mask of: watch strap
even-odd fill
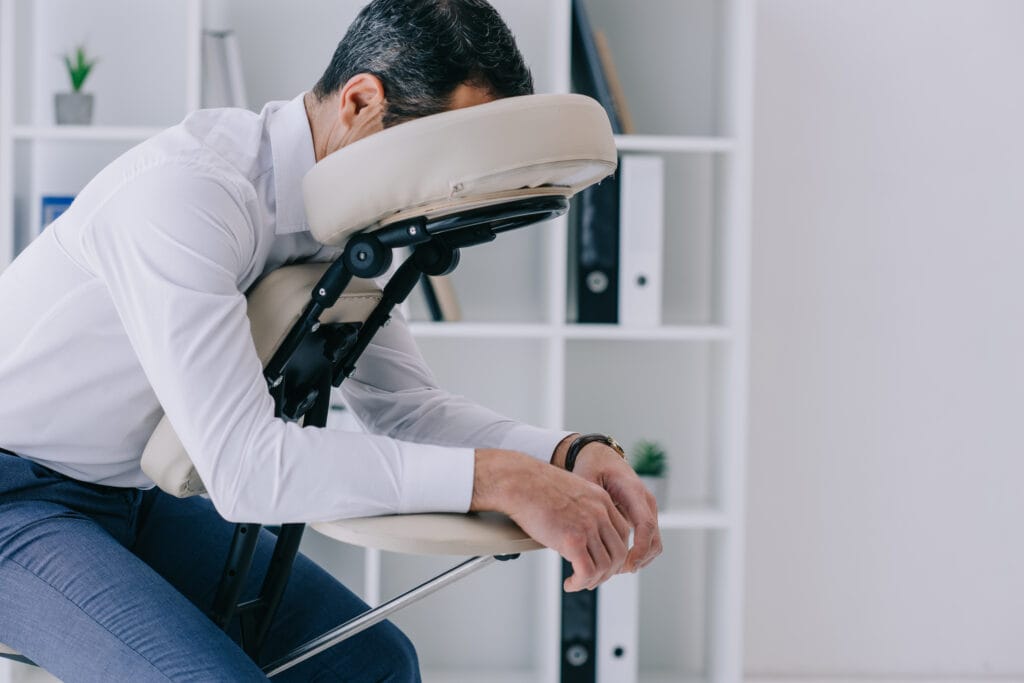
[[[614,438],[609,435],[594,433],[579,436],[573,440],[568,449],[564,467],[566,471],[573,471],[578,456],[584,447],[590,443],[599,442],[609,446],[625,459],[626,455],[622,448]]]

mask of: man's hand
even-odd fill
[[[607,491],[617,508],[626,517],[634,531],[633,546],[630,550],[623,567],[623,571],[635,571],[647,565],[662,552],[662,543],[657,518],[657,505],[653,495],[643,484],[630,466],[615,450],[603,443],[593,442],[588,444],[579,452],[573,473]],[[558,467],[564,467],[565,456],[570,442],[578,435],[574,434],[567,437],[560,443],[552,458],[552,463]]]
[[[591,482],[518,452],[494,449],[477,449],[471,510],[495,510],[507,514],[534,539],[557,552],[572,564],[574,572],[564,583],[565,591],[592,589],[620,571],[626,558],[630,525],[616,507],[607,491]]]

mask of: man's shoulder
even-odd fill
[[[122,181],[130,181],[142,175],[150,175],[155,169],[172,174],[177,170],[183,176],[204,176],[217,181],[233,190],[251,190],[254,179],[265,173],[267,153],[261,149],[263,127],[258,115],[243,109],[212,109],[195,111],[180,123],[168,128],[125,153],[111,164]]]
[[[266,171],[260,167],[265,154],[261,154],[261,127],[255,114],[246,110],[201,110],[189,116],[182,122],[165,130],[125,153],[93,180],[128,192],[140,185],[139,181],[156,176],[167,182],[200,182],[221,187],[240,201],[250,200],[254,192],[253,180]]]
[[[269,165],[270,157],[264,148],[267,143],[265,139],[265,118],[246,109],[232,108],[200,110],[191,114],[177,126],[167,131],[179,144],[189,141],[206,156],[220,160],[245,177],[251,179],[263,173]]]

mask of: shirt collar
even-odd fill
[[[276,212],[276,234],[286,234],[308,230],[302,190],[302,178],[315,164],[312,137],[304,103],[304,92],[270,114],[269,131],[274,173]]]

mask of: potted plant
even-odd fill
[[[93,110],[93,95],[80,91],[97,60],[87,58],[84,47],[78,46],[71,55],[64,55],[64,62],[71,81],[72,92],[55,94],[55,108],[57,125],[87,125],[91,123]]]
[[[666,454],[664,448],[656,442],[648,440],[642,440],[637,442],[633,449],[632,465],[641,480],[654,495],[660,509],[666,503]]]

